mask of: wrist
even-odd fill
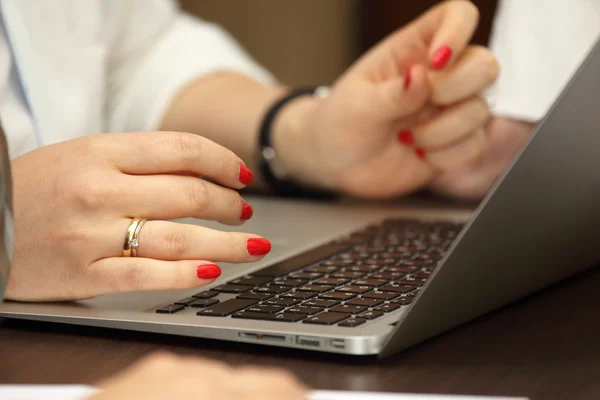
[[[292,180],[298,184],[310,188],[329,190],[335,190],[332,180],[325,174],[326,166],[319,154],[314,126],[315,118],[322,99],[315,96],[304,96],[293,100],[283,108],[273,123],[272,143],[281,167],[286,173],[288,179]]]

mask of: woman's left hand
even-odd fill
[[[468,1],[456,0],[443,2],[403,29],[393,34],[356,62],[334,85],[329,96],[323,99],[299,99],[283,111],[275,131],[274,142],[283,167],[304,183],[367,198],[382,198],[399,196],[426,187],[440,174],[469,163],[481,156],[485,146],[484,128],[489,118],[488,105],[477,95],[496,80],[498,67],[495,57],[486,48],[468,45],[480,17],[476,7]]]

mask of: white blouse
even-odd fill
[[[246,74],[264,82],[273,81],[271,75],[252,60],[225,31],[215,25],[198,20],[180,11],[173,0],[0,0],[0,115],[9,143],[10,153],[13,158],[38,147],[94,133],[156,130],[173,96],[191,80],[218,70],[231,70]]]
[[[533,122],[540,120],[547,112],[595,43],[600,32],[600,0],[500,0],[491,40],[491,48],[500,61],[500,74],[498,82],[488,94],[495,115]]]

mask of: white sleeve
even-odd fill
[[[186,85],[197,78],[221,70],[229,70],[245,74],[265,83],[274,82],[272,75],[252,60],[227,32],[216,25],[202,21],[182,12],[172,0],[131,0],[127,2],[126,12],[123,11],[124,0],[117,0],[113,9],[125,15],[112,17],[118,20],[111,50],[108,75],[107,126],[110,132],[145,131],[156,130],[173,97]]]
[[[573,74],[591,49],[600,31],[600,0],[501,0],[497,12],[490,44],[500,63],[500,75],[498,81],[488,94],[493,113],[498,116],[534,122],[543,118]]]

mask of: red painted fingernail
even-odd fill
[[[271,244],[268,240],[261,238],[251,238],[247,240],[247,250],[250,255],[264,255],[268,253],[271,249]]]
[[[219,266],[215,264],[205,264],[203,265],[199,265],[197,268],[197,277],[200,279],[214,279],[218,278],[221,274],[221,270]]]
[[[414,136],[413,135],[411,131],[407,130],[401,130],[398,134],[398,140],[402,143],[408,146],[412,146],[415,142]]]
[[[243,221],[245,221],[251,218],[253,214],[253,208],[249,204],[244,201],[242,201],[242,210],[240,219]]]
[[[425,160],[426,159],[426,155],[424,150],[420,148],[416,148],[415,151],[415,153],[421,160]]]
[[[243,164],[241,164],[240,167],[239,176],[239,180],[242,184],[246,185],[250,185],[252,183],[253,179],[253,175],[251,171]]]
[[[404,89],[406,90],[410,87],[412,80],[412,68],[409,68],[406,72],[404,84]]]
[[[440,69],[444,68],[450,59],[452,55],[452,49],[448,46],[441,46],[435,53],[432,58],[432,64],[435,68]]]

